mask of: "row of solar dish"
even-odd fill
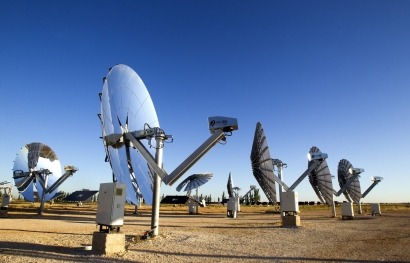
[[[100,97],[101,106],[99,116],[101,122],[103,143],[106,151],[106,161],[111,165],[113,181],[126,184],[126,201],[137,206],[142,197],[147,205],[153,203],[153,176],[155,172],[138,150],[131,146],[124,134],[131,131],[140,131],[144,133],[154,128],[160,128],[159,122],[153,102],[143,82],[136,72],[126,65],[120,64],[110,68],[107,76],[103,78],[103,87]],[[53,198],[60,184],[78,169],[66,165],[64,174],[62,175],[60,162],[52,149],[43,143],[31,143],[24,146],[16,156],[13,169],[13,176],[16,186],[26,200],[33,201],[35,191],[46,201]],[[251,156],[253,172],[256,179],[270,202],[276,203],[276,193],[273,164],[262,125],[257,123]],[[333,191],[331,176],[325,160],[318,167],[310,172],[309,179],[319,199],[329,204],[333,202]],[[347,199],[356,202],[360,202],[361,195],[360,190],[360,184],[358,179],[353,181],[344,193]],[[351,174],[347,172],[352,166],[347,160],[342,160],[339,165],[338,175],[340,184],[345,183]],[[148,138],[140,141],[153,157],[158,146]],[[317,147],[311,147],[310,154],[321,152]],[[198,181],[198,177],[186,178]],[[210,179],[209,175],[205,181]],[[185,179],[182,184],[187,183]],[[181,190],[182,186],[176,189]]]
[[[277,197],[275,179],[277,177],[274,173],[274,159],[271,157],[266,137],[261,123],[257,123],[254,138],[251,155],[252,170],[255,177],[270,202],[275,203],[277,202],[276,195]],[[338,193],[333,189],[332,180],[332,176],[326,161],[324,157],[315,167],[311,167],[307,175],[310,183],[320,201],[329,205],[334,205],[333,197]],[[341,159],[338,165],[338,181],[344,195],[348,202],[353,202],[360,205],[360,199],[366,195],[361,193],[360,182],[357,175],[356,177],[352,172],[353,166],[347,159]],[[315,146],[309,150],[309,157],[315,154],[319,154],[322,152]],[[308,160],[308,167],[312,164],[312,160]],[[377,180],[381,180],[383,178],[377,178]]]

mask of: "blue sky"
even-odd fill
[[[256,182],[251,171],[250,154],[256,122],[261,122],[267,135],[272,157],[281,159],[289,165],[284,171],[285,183],[292,184],[307,168],[306,155],[311,146],[316,146],[329,155],[328,162],[332,174],[336,175],[339,159],[347,158],[355,167],[366,169],[361,178],[362,192],[371,184],[370,176],[381,176],[385,179],[362,201],[369,202],[409,202],[410,116],[410,2],[404,1],[5,1],[0,2],[0,59],[1,63],[0,80],[1,95],[0,118],[2,145],[0,152],[0,181],[12,179],[12,168],[16,153],[27,143],[42,142],[54,149],[63,165],[72,164],[81,169],[59,189],[70,192],[84,188],[98,189],[100,183],[111,181],[110,165],[104,162],[105,154],[98,117],[99,103],[98,93],[102,91],[102,80],[111,66],[120,63],[129,65],[140,75],[152,97],[162,129],[174,136],[174,143],[164,145],[164,166],[169,173],[175,168],[210,135],[207,124],[207,117],[218,115],[238,118],[239,128],[225,145],[217,145],[179,180],[193,173],[214,172],[214,178],[200,189],[200,193],[221,196],[226,189],[228,174],[232,173],[234,185],[240,187],[244,194]],[[318,200],[306,178],[297,189],[300,200]],[[162,185],[162,194],[176,194],[177,183],[171,187]],[[332,184],[338,190],[337,179]]]

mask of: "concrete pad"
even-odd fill
[[[8,217],[8,213],[7,209],[0,209],[0,218],[7,218]]]
[[[104,254],[108,255],[113,254],[117,254],[125,252],[125,234],[121,233],[110,233],[98,232],[94,232],[93,234],[92,247],[92,251],[97,254]]]
[[[285,216],[287,215],[283,216],[282,217],[282,226],[285,227],[300,227],[301,225],[300,220],[300,216],[298,215],[293,215]]]

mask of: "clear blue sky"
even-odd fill
[[[339,159],[346,158],[356,167],[366,169],[360,180],[363,192],[371,183],[370,176],[381,176],[385,179],[362,201],[369,202],[410,202],[409,186],[410,132],[410,1],[76,1],[0,1],[0,88],[1,92],[0,117],[2,145],[0,149],[0,181],[12,179],[12,168],[16,153],[27,143],[42,142],[54,149],[63,165],[72,164],[81,169],[59,189],[70,192],[84,188],[98,189],[100,183],[111,181],[110,165],[104,162],[105,153],[101,139],[101,129],[97,114],[100,108],[98,94],[102,89],[102,80],[111,66],[120,63],[129,65],[141,76],[151,94],[162,128],[174,137],[174,143],[164,145],[164,166],[169,173],[209,136],[207,117],[217,115],[237,117],[240,129],[228,138],[227,145],[217,145],[172,187],[162,185],[162,194],[177,194],[176,185],[191,173],[212,172],[215,177],[200,189],[200,193],[221,196],[226,189],[228,174],[232,173],[234,186],[241,187],[244,194],[255,181],[251,170],[250,154],[256,122],[260,121],[265,129],[272,157],[281,159],[289,165],[284,171],[285,182],[292,184],[307,167],[306,155],[311,146],[316,146],[329,155],[328,164],[332,173],[336,176]],[[318,200],[306,178],[297,189],[300,200]],[[336,178],[332,185],[339,190]]]

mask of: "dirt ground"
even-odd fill
[[[355,262],[410,262],[410,208],[396,209],[382,206],[382,216],[372,216],[365,207],[363,215],[355,215],[354,220],[342,220],[340,216],[333,219],[329,208],[312,209],[301,208],[301,228],[286,228],[281,226],[280,214],[274,212],[273,207],[248,207],[242,206],[241,211],[236,218],[226,218],[226,207],[221,206],[200,208],[198,215],[189,215],[187,206],[177,207],[161,207],[159,236],[145,240],[141,239],[145,231],[150,230],[151,214],[150,207],[140,208],[140,215],[134,215],[131,207],[127,208],[124,225],[121,229],[126,239],[126,251],[120,254],[110,255],[97,255],[90,249],[94,232],[100,229],[95,223],[96,207],[84,205],[80,207],[73,205],[47,207],[43,215],[37,215],[33,207],[10,207],[7,218],[0,218],[0,262],[178,262]]]

